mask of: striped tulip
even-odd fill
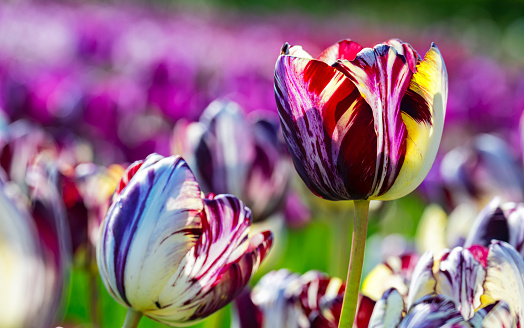
[[[242,108],[235,102],[223,100],[214,100],[205,110],[198,122],[191,123],[179,122],[175,127],[173,141],[173,153],[182,154],[194,171],[204,192],[223,193],[231,194],[241,198],[252,211],[255,222],[263,220],[274,214],[282,208],[287,192],[291,167],[286,152],[284,143],[279,136],[279,124],[276,118],[261,111],[245,114]]]
[[[302,275],[290,272],[284,268],[267,274],[262,278],[250,293],[244,293],[236,300],[236,308],[238,316],[237,322],[232,327],[245,328],[286,328],[290,327],[309,328],[334,328],[338,327],[342,302],[345,286],[343,281],[335,277],[330,277],[318,271],[310,271]],[[353,328],[367,328],[368,324],[375,302],[367,297],[362,296],[359,301],[359,310]]]
[[[24,185],[15,185],[14,181],[4,182],[5,173],[0,168],[0,207],[0,260],[0,289],[2,296],[0,303],[0,327],[10,328],[21,327],[54,327],[60,319],[64,309],[65,289],[68,283],[70,270],[70,255],[68,229],[59,193],[54,183],[53,169],[39,164],[28,167]],[[26,195],[18,191],[26,189]]]
[[[518,323],[523,321],[524,287],[524,262],[518,252],[509,244],[499,241],[493,241],[489,248],[474,246],[467,248],[458,247],[445,251],[437,258],[430,252],[424,253],[414,270],[407,298],[403,298],[395,288],[387,291],[375,306],[369,327],[502,327],[521,327]]]
[[[493,198],[499,196],[507,201],[520,202],[524,201],[524,173],[515,153],[508,142],[496,136],[488,134],[479,134],[468,143],[457,147],[448,152],[443,158],[440,167],[440,173],[445,187],[451,197],[452,205],[457,206],[471,199],[480,209]]]
[[[272,245],[272,234],[268,231],[250,236],[251,212],[239,199],[229,195],[203,197],[193,174],[183,159],[177,156],[165,157],[153,154],[144,161],[135,162],[127,169],[113,196],[112,201],[100,231],[97,247],[97,260],[102,280],[113,298],[131,310],[171,326],[187,325],[202,319],[226,305],[242,290]]]
[[[415,189],[426,176],[435,158],[442,134],[447,100],[447,74],[443,59],[437,47],[433,44],[423,59],[409,44],[393,39],[372,48],[364,48],[351,40],[343,40],[323,51],[317,59],[313,58],[299,46],[284,45],[275,67],[275,95],[284,134],[297,171],[311,191],[320,197],[331,200],[347,200],[370,199],[388,200],[402,197]]]
[[[524,257],[524,204],[510,202],[502,203],[498,197],[490,202],[479,214],[475,220],[465,241],[465,248],[474,245],[481,245],[487,247],[494,239],[506,242],[513,246]]]

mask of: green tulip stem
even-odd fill
[[[352,328],[356,312],[363,264],[368,221],[369,204],[369,200],[354,200],[355,212],[353,228],[353,232],[351,252],[347,277],[346,286],[339,324],[338,328]]]
[[[330,259],[329,264],[329,273],[336,277],[342,277],[347,274],[350,255],[351,246],[348,233],[352,228],[352,223],[354,208],[350,208],[347,210],[342,210],[338,212],[338,214],[331,217],[332,221],[330,225],[331,231],[330,246],[328,250]]]
[[[128,308],[123,328],[136,328],[142,316],[141,312],[134,311],[133,309],[129,308]]]

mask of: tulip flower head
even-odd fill
[[[284,45],[275,67],[275,94],[284,136],[298,173],[313,193],[328,200],[347,200],[370,199],[388,200],[399,198],[413,191],[423,180],[431,167],[437,152],[443,129],[447,97],[447,74],[443,59],[434,43],[422,59],[409,44],[393,39],[372,48],[364,48],[351,40],[343,40],[325,50],[316,60],[299,46]]]
[[[58,192],[48,175],[39,167],[32,166],[28,171],[26,188],[29,195],[24,195],[13,181],[8,182],[0,181],[0,205],[2,209],[0,216],[0,280],[0,289],[2,296],[0,303],[0,327],[12,328],[19,327],[53,327],[62,315],[65,287],[68,283],[70,258],[69,257],[68,230]],[[6,174],[0,168],[0,175]]]
[[[250,293],[244,293],[235,301],[238,317],[238,324],[232,327],[247,328],[285,328],[289,327],[312,328],[336,328],[339,322],[340,314],[345,286],[343,281],[335,277],[330,277],[318,271],[310,271],[302,275],[295,274],[285,269],[270,272],[262,278]],[[367,297],[361,295],[359,302],[359,309],[355,323],[354,328],[367,328],[368,324],[375,302]]]
[[[524,302],[524,262],[518,252],[510,245],[501,241],[493,241],[488,248],[476,245],[468,248],[458,247],[445,251],[436,258],[431,252],[426,252],[420,259],[414,270],[407,297],[403,297],[395,288],[386,291],[375,307],[368,327],[512,327],[521,322],[524,314],[522,306]]]
[[[194,171],[204,192],[223,193],[231,194],[243,199],[248,207],[252,210],[254,221],[262,221],[282,208],[287,192],[291,167],[286,152],[284,143],[279,136],[278,120],[274,117],[256,112],[245,114],[242,108],[235,102],[223,100],[216,100],[209,105],[200,118],[199,122],[188,124],[180,121],[175,127],[173,142],[173,152],[183,154]]]
[[[464,243],[466,248],[473,245],[480,245],[488,247],[492,240],[500,240],[508,243],[516,249],[522,255],[524,255],[524,204],[511,202],[501,203],[500,198],[494,198],[479,214],[475,220],[467,237]]]
[[[507,201],[519,202],[524,201],[524,174],[514,151],[506,141],[496,136],[488,134],[479,134],[467,144],[454,148],[443,157],[440,169],[440,174],[446,187],[449,191],[452,200],[456,205],[472,200],[480,208],[487,204],[492,198],[498,196]]]
[[[155,154],[142,161],[136,162],[127,169],[115,193],[100,232],[97,248],[97,260],[102,279],[109,293],[121,304],[167,325],[176,326],[184,325],[201,320],[229,303],[246,285],[272,244],[272,234],[268,231],[250,236],[251,212],[239,199],[229,195],[203,197],[194,175],[182,158],[175,156],[165,158]]]

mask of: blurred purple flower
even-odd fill
[[[201,320],[226,305],[240,293],[270,249],[273,235],[268,231],[249,236],[251,221],[251,211],[232,195],[221,195],[204,198],[193,174],[184,160],[179,157],[163,157],[155,154],[142,161],[136,162],[127,169],[114,195],[101,230],[97,248],[97,260],[102,279],[109,293],[121,304],[165,324],[172,325],[186,324]]]
[[[442,160],[440,171],[443,181],[451,196],[455,206],[472,198],[481,208],[495,196],[500,196],[503,200],[519,202],[524,201],[524,172],[516,156],[504,140],[489,134],[481,134],[474,138],[470,144],[457,147],[446,154]]]
[[[308,224],[312,218],[312,214],[310,209],[296,192],[289,192],[285,200],[284,211],[284,215],[287,225],[292,228],[299,228]]]
[[[284,203],[289,182],[290,166],[283,143],[279,138],[278,122],[268,115],[264,116],[259,113],[252,113],[245,115],[240,107],[236,103],[222,100],[217,100],[208,106],[197,123],[187,124],[182,122],[176,126],[173,138],[173,152],[182,154],[194,170],[198,180],[205,192],[222,193],[229,193],[241,198],[253,212],[254,221],[262,220],[275,213]]]
[[[524,313],[522,308],[524,285],[524,261],[511,245],[495,240],[488,249],[481,246],[473,246],[467,249],[459,247],[444,252],[435,259],[430,251],[422,256],[414,270],[406,301],[396,289],[389,289],[377,303],[370,321],[370,327],[384,326],[393,327],[440,327],[444,326],[461,327],[509,327],[521,321]]]
[[[495,198],[481,211],[475,220],[464,245],[466,247],[473,245],[481,245],[485,247],[489,246],[492,240],[498,240],[506,242],[513,246],[519,252],[524,256],[524,204],[520,203],[501,203],[499,198]]]
[[[232,326],[240,328],[285,328],[289,327],[312,328],[337,328],[339,320],[345,286],[343,281],[337,278],[332,278],[317,271],[310,271],[301,276],[284,269],[267,273],[249,293],[245,292],[236,301],[236,323]],[[367,328],[371,313],[375,302],[362,295],[359,300],[359,308],[356,318],[354,328]]]
[[[6,302],[0,302],[0,327],[49,327],[58,322],[64,310],[65,290],[69,280],[70,258],[70,250],[69,231],[59,193],[55,185],[53,167],[41,162],[30,167],[25,180],[27,195],[20,192],[19,185],[12,182],[1,182],[0,199],[2,206],[2,215],[0,215],[1,253],[0,259],[2,268],[2,298]]]

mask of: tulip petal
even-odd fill
[[[204,132],[195,148],[195,162],[199,180],[205,192],[222,193],[228,193],[240,197],[246,193],[243,189],[250,166],[255,157],[254,142],[250,128],[245,119],[238,104],[231,102],[218,100],[211,103],[202,114],[200,121],[204,128]]]
[[[238,199],[230,195],[220,195],[212,199],[204,199],[204,210],[201,216],[202,234],[182,261],[177,271],[173,274],[160,292],[155,308],[145,313],[162,322],[174,324],[198,319],[200,314],[215,311],[222,300],[226,299],[230,300],[241,291],[240,285],[245,286],[252,273],[249,263],[257,266],[271,244],[270,233],[255,236],[249,241],[248,236],[251,220],[251,212]],[[219,287],[223,275],[230,280]],[[229,285],[233,289],[225,291],[224,287]],[[217,298],[212,301],[208,298]]]
[[[288,160],[283,158],[283,153],[288,150],[280,149],[276,146],[281,144],[277,137],[279,133],[278,121],[261,118],[258,118],[251,126],[254,138],[254,158],[248,173],[244,195],[237,195],[245,200],[248,207],[253,211],[254,221],[260,221],[265,219],[276,212],[285,201],[285,196],[288,191],[289,174],[292,169]]]
[[[472,327],[469,323],[465,322],[464,319],[460,313],[456,308],[454,302],[442,295],[428,295],[415,302],[398,327],[399,328],[423,328],[446,327],[460,328],[461,327]]]
[[[360,294],[359,297],[359,302],[355,319],[354,328],[368,328],[371,318],[376,302],[370,298],[364,295]]]
[[[350,61],[354,60],[357,55],[363,48],[362,46],[355,42],[348,39],[342,40],[331,46],[326,49],[319,55],[318,60],[325,62],[329,65],[333,65],[337,60],[346,60]]]
[[[448,297],[455,303],[457,308],[466,320],[470,319],[474,314],[475,310],[480,306],[480,297],[483,292],[482,286],[486,273],[482,266],[473,256],[469,250],[457,247],[450,252],[445,259],[440,262],[439,269],[435,275],[437,281],[436,290],[437,293]]]
[[[0,180],[0,205],[2,209],[0,213],[0,263],[2,267],[0,271],[0,288],[2,295],[0,299],[0,327],[48,327],[52,325],[53,313],[52,305],[49,298],[49,287],[59,289],[52,279],[56,278],[50,275],[51,271],[45,257],[46,247],[41,244],[38,231],[29,213],[29,209],[26,207],[16,189]],[[2,169],[0,174],[4,173]]]
[[[280,270],[271,272],[263,276],[254,288],[251,294],[251,298],[253,302],[262,313],[261,327],[270,328],[298,327],[298,308],[290,304],[294,293],[300,286],[300,276],[285,269]],[[241,328],[252,328],[250,326]]]
[[[419,60],[420,62],[420,57],[413,47],[409,43],[405,43],[398,39],[391,39],[385,42],[385,43],[395,48],[398,54],[404,56],[406,60],[411,71],[414,73],[416,72],[416,66]]]
[[[282,48],[285,53],[281,53],[284,54],[302,58],[307,58],[312,59],[313,57],[308,53],[300,46],[290,46],[286,43]]]
[[[513,317],[512,318],[510,307],[506,303],[502,302],[496,302],[478,310],[473,317],[469,322],[476,328],[510,328],[514,326]]]
[[[402,313],[404,310],[404,303],[402,297],[395,289],[391,289],[386,291],[380,300],[376,303],[372,314],[370,319],[369,328],[397,328],[402,318]]]
[[[251,296],[251,292],[250,288],[244,288],[244,290],[235,298],[234,302],[234,306],[232,310],[231,328],[263,328],[263,313],[253,302]]]
[[[159,270],[166,262],[179,263],[200,235],[200,212],[203,206],[199,189],[194,176],[185,162],[178,157],[160,159],[156,156],[150,156],[136,172],[129,184],[116,196],[107,214],[113,219],[101,228],[97,258],[101,274],[105,277],[104,282],[112,295],[124,305],[133,306],[140,310],[155,301],[146,297],[153,291],[159,291],[169,278],[169,270]],[[145,287],[138,289],[126,290],[125,285]],[[151,199],[159,200],[151,204]],[[149,220],[143,220],[147,215]]]
[[[413,75],[400,106],[403,121],[407,130],[406,153],[403,166],[395,182],[383,199],[394,199],[399,198],[413,191],[422,181],[426,176],[434,162],[442,134],[447,100],[447,74],[445,65],[439,50],[433,43],[430,49],[421,62],[417,64],[416,71]]]
[[[32,217],[38,231],[41,250],[46,266],[46,270],[42,278],[46,283],[42,289],[44,294],[43,307],[38,310],[47,313],[53,313],[56,317],[60,315],[61,305],[66,297],[64,291],[69,281],[69,276],[71,261],[70,255],[72,252],[68,224],[62,199],[54,181],[56,177],[56,171],[53,167],[47,168],[41,163],[27,168],[26,180],[30,193]],[[43,316],[39,318],[43,326],[52,325],[53,315]],[[37,299],[37,295],[32,295]],[[44,323],[46,319],[50,321]]]
[[[402,120],[400,108],[402,98],[405,94],[413,74],[409,68],[404,56],[398,54],[395,48],[381,43],[373,48],[366,48],[359,52],[353,61],[342,60],[337,62],[334,66],[345,74],[354,82],[360,93],[366,100],[373,110],[374,128],[377,134],[377,159],[375,171],[375,178],[373,192],[371,199],[378,199],[388,191],[394,183],[402,167],[406,153],[406,127]]]
[[[316,194],[324,198],[333,200],[350,199],[365,199],[371,194],[376,171],[376,135],[374,129],[372,112],[369,106],[363,99],[353,83],[337,70],[323,62],[319,61],[289,56],[280,56],[276,64],[275,73],[275,94],[283,131],[297,171],[309,188]],[[345,151],[339,154],[341,147]]]
[[[435,293],[436,284],[436,280],[433,274],[434,259],[432,252],[428,251],[421,257],[413,272],[411,283],[409,289],[407,300],[407,307],[410,308],[415,301],[420,298],[426,295]]]
[[[119,195],[132,178],[144,163],[144,160],[140,160],[133,163],[127,168],[123,174],[121,179],[118,184],[117,188],[115,189],[114,196],[115,196]],[[147,164],[152,164],[155,163],[151,161]],[[158,161],[159,160],[161,159],[157,157]]]
[[[520,252],[524,258],[524,203],[507,203],[502,205],[502,209],[504,212],[507,218],[511,233],[508,243],[515,247],[516,250]]]
[[[509,242],[510,234],[508,223],[506,218],[500,206],[500,198],[495,198],[484,207],[475,220],[468,236],[463,246],[468,247],[472,245],[480,245],[488,247],[493,239]]]
[[[344,283],[340,278],[326,276],[326,275],[317,271],[310,271],[301,276],[301,290],[295,296],[301,308],[299,319],[299,327],[307,327],[309,322],[313,323],[312,327],[336,328],[338,325],[345,287]]]
[[[235,298],[244,288],[248,283],[251,277],[270,250],[273,240],[271,232],[267,231],[253,236],[250,240],[248,250],[238,260],[226,267],[222,268],[218,276],[220,279],[218,283],[207,295],[203,296],[199,306],[195,312],[189,320],[195,320],[199,318],[203,318],[213,313],[223,307]]]
[[[490,248],[486,273],[486,278],[483,286],[485,291],[481,298],[482,305],[487,305],[499,300],[501,300],[510,305],[512,315],[516,317],[517,322],[524,322],[524,261],[518,252],[510,245],[501,241],[493,241]]]

